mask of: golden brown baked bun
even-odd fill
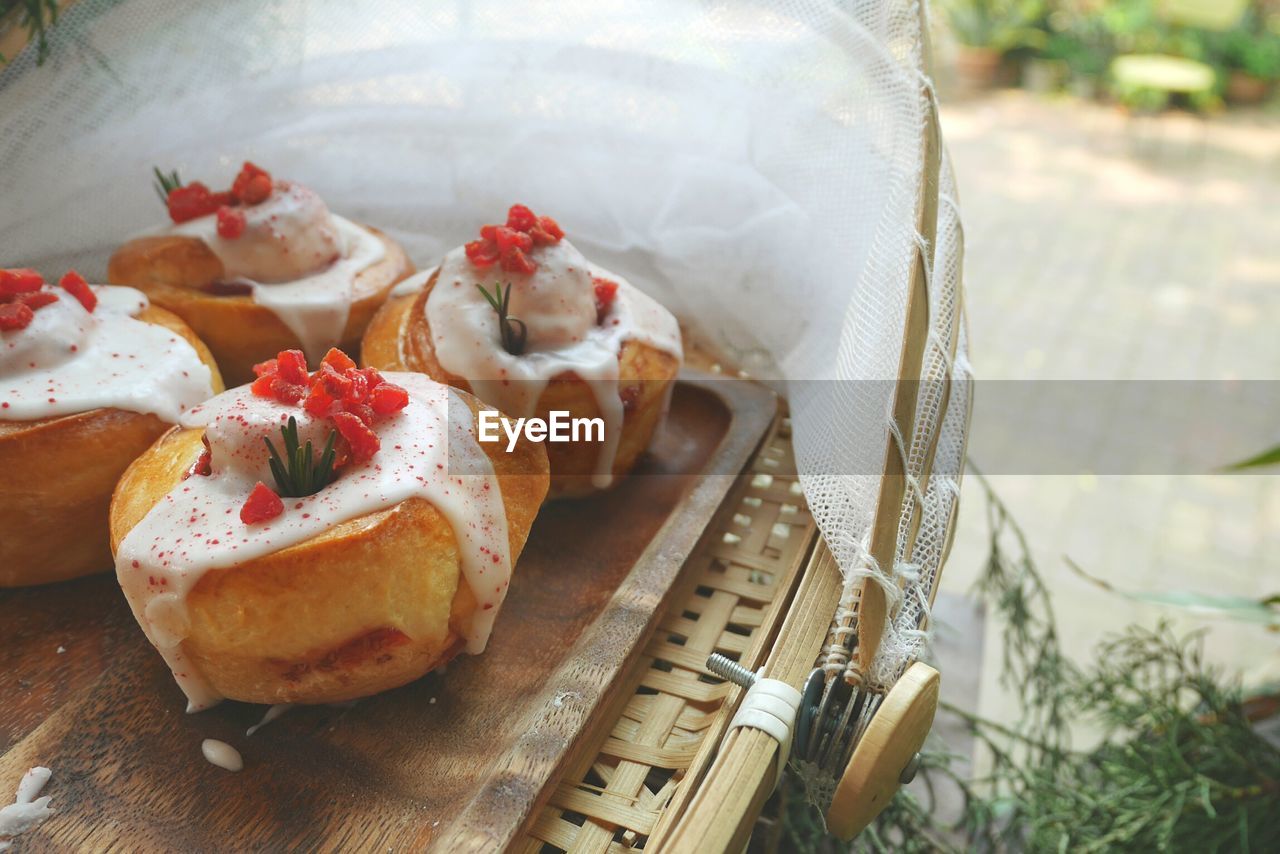
[[[156,416],[105,407],[80,413],[31,421],[0,421],[0,553],[0,588],[61,581],[112,568],[108,536],[108,510],[113,489],[126,467],[171,426]],[[222,391],[222,382],[211,353],[187,325],[170,312],[151,306],[138,313],[137,319],[166,327],[183,336],[210,369],[214,393]]]
[[[444,664],[462,649],[461,630],[475,609],[475,599],[460,572],[459,555],[452,529],[442,514],[426,500],[415,498],[338,525],[315,538],[230,568],[209,570],[187,595],[190,632],[182,648],[217,692],[231,699],[268,704],[341,702],[403,685]],[[200,429],[173,429],[137,460],[122,477],[111,508],[111,545],[114,553],[125,536],[192,466],[203,448]],[[493,445],[481,445],[491,457],[507,515],[513,568],[548,489],[548,465],[543,447],[523,440],[511,455]],[[480,404],[468,396],[473,413]]]
[[[298,338],[273,311],[254,302],[250,294],[217,293],[212,287],[224,277],[223,263],[200,238],[179,235],[137,237],[118,248],[109,261],[108,278],[111,283],[132,286],[144,292],[155,303],[182,317],[207,343],[230,387],[253,380],[252,366],[288,349],[302,349]],[[365,226],[381,240],[386,251],[382,260],[360,272],[355,279],[355,296],[339,348],[354,353],[364,330],[395,284],[415,270],[400,245],[375,228]]]
[[[613,467],[614,483],[631,471],[649,443],[663,415],[667,391],[680,369],[677,357],[635,340],[624,340],[619,357],[619,388],[624,404],[624,421]],[[421,293],[390,299],[369,323],[362,344],[362,363],[380,370],[418,371],[462,390],[472,391],[466,379],[447,372],[437,360],[425,305],[437,276],[432,274]],[[601,446],[591,442],[545,442],[551,468],[551,496],[570,497],[586,495],[596,491],[591,479]],[[537,403],[535,415],[546,419],[552,410],[567,411],[574,417],[596,418],[602,415],[591,387],[572,371],[553,377]]]

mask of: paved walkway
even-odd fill
[[[1280,115],[1232,114],[1205,122],[1184,114],[1134,121],[1107,107],[1005,92],[943,106],[943,126],[959,180],[967,233],[967,280],[973,363],[980,379],[1280,379]],[[1049,579],[1068,652],[1082,658],[1104,634],[1133,621],[1150,625],[1167,616],[1180,631],[1207,625],[1209,659],[1245,671],[1247,681],[1280,678],[1280,637],[1251,625],[1143,604],[1103,592],[1069,571],[1064,556],[1118,586],[1135,591],[1180,590],[1259,597],[1280,592],[1280,476],[1002,476],[992,481],[1028,532],[1042,571]],[[960,533],[943,582],[945,591],[965,591],[980,571],[986,548],[981,489],[966,481]],[[980,703],[983,714],[1008,717],[1008,700],[996,683],[1000,635],[993,625],[987,634]],[[1280,442],[1280,412],[1274,412],[1271,437]]]

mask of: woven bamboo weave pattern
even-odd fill
[[[755,668],[778,625],[790,590],[817,534],[796,477],[788,420],[781,418],[686,563],[659,627],[626,675],[618,699],[588,735],[529,832],[522,851],[623,851],[655,842],[682,812],[706,769],[742,691],[705,673],[706,656],[717,651]]]

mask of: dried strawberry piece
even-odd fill
[[[278,367],[276,359],[269,359],[262,362],[255,364],[252,369],[256,377],[273,376],[278,373]]]
[[[492,241],[496,243],[497,239],[497,231],[501,226],[494,224],[488,224],[480,227],[480,238],[484,241]]]
[[[327,365],[340,372],[356,369],[356,363],[344,352],[337,348],[331,348],[321,360],[322,365]]]
[[[263,483],[259,481],[254,487],[241,509],[240,514],[241,521],[247,525],[257,524],[277,517],[283,513],[284,507],[281,497]]]
[[[362,369],[360,372],[366,379],[368,387],[371,391],[386,381],[375,368],[370,367]]]
[[[326,417],[340,410],[339,405],[339,400],[332,395],[321,383],[313,385],[303,405],[305,410],[310,414],[316,417]]]
[[[0,304],[0,331],[10,331],[24,329],[30,324],[34,317],[34,312],[30,307],[22,303]]]
[[[356,415],[348,412],[339,412],[332,417],[335,426],[350,448],[353,461],[360,463],[366,461],[376,454],[380,448],[380,440],[374,431]]]
[[[369,392],[369,405],[377,415],[390,415],[403,409],[408,405],[409,399],[408,392],[403,388],[390,382],[383,382]]]
[[[509,209],[506,226],[519,232],[527,232],[537,224],[537,218],[527,206],[518,203],[512,205]]]
[[[251,390],[252,394],[258,397],[269,398],[274,398],[273,384],[276,379],[276,375],[273,373],[269,374],[264,374],[255,379],[251,385]]]
[[[20,268],[16,269],[0,269],[0,297],[7,297],[19,294],[38,291],[44,285],[43,277],[33,269],[27,268]]]
[[[483,268],[491,266],[499,260],[499,253],[495,242],[486,240],[469,241],[465,246],[465,253],[473,265]]]
[[[537,265],[520,249],[514,247],[502,255],[502,269],[507,272],[525,274],[531,274],[536,271]]]
[[[320,385],[332,396],[336,399],[346,399],[350,393],[353,385],[352,380],[344,374],[338,372],[328,366],[324,366],[313,381],[313,386]]]
[[[211,214],[216,211],[220,203],[206,185],[200,182],[193,182],[171,190],[166,201],[170,217],[176,223],[180,223]]]
[[[59,286],[73,295],[88,312],[94,312],[98,301],[97,297],[86,281],[78,272],[70,270],[59,280]]]
[[[345,376],[349,384],[343,398],[345,403],[362,403],[366,401],[370,391],[367,378],[357,370],[348,371]]]
[[[224,239],[237,239],[244,233],[246,226],[246,219],[243,211],[225,206],[217,208],[217,234]]]
[[[28,306],[34,311],[53,303],[59,301],[58,295],[50,291],[41,290],[34,292],[21,294],[16,297],[17,301]]]
[[[376,415],[372,407],[365,403],[359,402],[354,403],[345,403],[344,408],[345,412],[355,416],[366,425],[372,425],[376,419]]]
[[[305,356],[301,350],[293,350],[279,351],[276,361],[279,376],[287,382],[295,384],[304,385],[309,384],[309,376]]]
[[[207,476],[211,475],[211,451],[207,439],[203,439],[204,443],[204,447],[194,464],[183,474],[182,479],[184,480],[192,476]]]
[[[504,226],[500,226],[495,229],[495,241],[501,254],[505,254],[514,249],[519,249],[527,252],[533,248],[533,240],[529,235]]]
[[[597,324],[601,324],[614,303],[619,285],[616,281],[594,276],[594,291],[597,314]]]
[[[249,205],[256,205],[266,200],[272,192],[272,179],[269,173],[250,162],[246,161],[233,183],[231,190],[231,195],[243,203]]]
[[[308,393],[307,387],[302,384],[291,383],[279,376],[271,379],[271,396],[280,403],[291,405],[299,403]]]
[[[538,220],[538,227],[550,236],[553,242],[559,242],[564,236],[564,232],[555,220],[548,216],[541,216]]]

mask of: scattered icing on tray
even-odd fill
[[[278,181],[266,201],[242,208],[245,224],[243,232],[234,238],[220,237],[217,218],[213,213],[176,224],[166,231],[201,239],[223,263],[225,281],[249,284],[254,301],[273,311],[298,338],[307,357],[316,361],[342,338],[351,305],[356,299],[354,280],[359,273],[382,260],[387,252],[383,243],[373,232],[330,212],[318,194],[295,182]]]
[[[201,745],[202,754],[207,761],[216,766],[232,772],[237,772],[243,769],[243,760],[241,754],[231,745],[216,739],[204,739]]]
[[[204,428],[210,451],[210,475],[187,477],[162,499],[121,542],[116,558],[117,575],[136,617],[149,638],[165,658],[190,702],[188,711],[198,711],[222,699],[182,651],[189,625],[185,604],[187,594],[207,571],[230,567],[316,537],[336,524],[392,507],[409,498],[420,497],[434,505],[449,522],[457,539],[463,577],[479,604],[464,638],[470,653],[482,652],[509,584],[511,565],[505,509],[491,463],[476,440],[471,410],[455,391],[420,374],[387,372],[382,377],[408,390],[409,402],[402,411],[376,423],[382,449],[368,462],[348,464],[334,482],[311,496],[285,499],[285,513],[265,523],[245,526],[237,513],[257,481],[272,482],[263,438],[274,436],[291,415],[297,420],[299,440],[322,448],[330,422],[315,418],[302,409],[253,395],[247,385],[231,390],[184,414],[181,425]]]
[[[35,313],[26,328],[0,332],[0,420],[24,421],[78,413],[103,407],[153,414],[169,422],[176,422],[182,412],[212,396],[211,374],[187,339],[165,327],[137,320],[135,316],[149,305],[144,294],[130,287],[92,286],[99,303],[91,313],[79,301],[64,294]]]
[[[427,299],[426,310],[436,356],[442,368],[467,380],[476,395],[512,417],[531,417],[548,382],[558,374],[571,370],[591,387],[605,423],[605,440],[598,457],[592,483],[599,488],[609,487],[625,412],[618,392],[620,345],[634,339],[682,359],[682,343],[677,320],[662,305],[620,277],[590,264],[568,240],[563,240],[536,250],[537,269],[531,275],[477,267],[469,260],[464,248],[455,249],[443,258],[438,279]],[[502,347],[498,317],[476,285],[492,289],[492,282],[511,281],[510,315],[526,323],[528,335],[526,352],[516,357]],[[606,314],[598,322],[594,280],[598,277],[617,283],[616,295]]]
[[[11,844],[13,838],[37,826],[54,814],[55,810],[49,807],[50,796],[39,797],[40,793],[53,774],[49,768],[38,766],[28,770],[20,780],[15,797],[15,802],[0,809],[0,851],[7,849]]]

